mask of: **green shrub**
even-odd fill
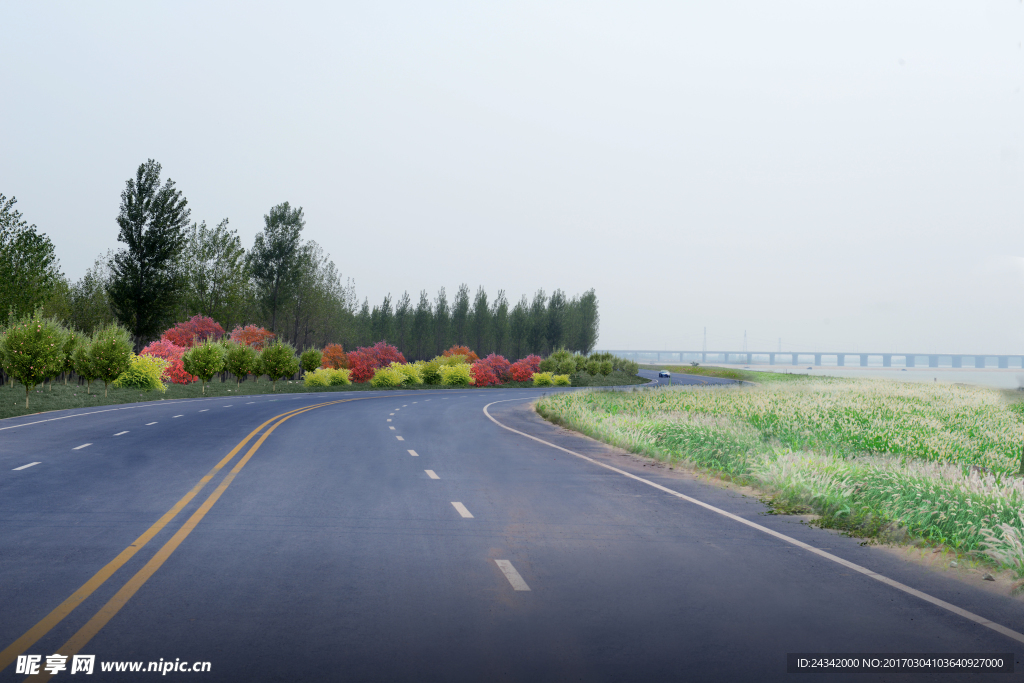
[[[300,365],[301,369],[307,372],[312,372],[321,366],[322,354],[319,350],[313,349],[308,349],[301,354],[300,359]]]
[[[304,382],[305,386],[314,387],[327,387],[331,385],[330,371],[323,369],[317,369],[313,371],[306,371],[304,375]]]
[[[393,388],[402,386],[406,379],[405,374],[393,367],[390,366],[376,369],[373,377],[370,381],[371,385],[376,388]]]
[[[539,366],[539,370],[542,372],[551,373],[557,370],[558,365],[558,361],[552,357],[548,357],[540,362]]]
[[[586,370],[587,363],[588,361],[587,357],[581,354],[577,354],[573,356],[573,360],[575,364],[575,372],[582,372]]]
[[[606,376],[610,374],[613,370],[613,362],[609,360],[601,361],[599,370],[601,374]]]
[[[109,385],[128,369],[132,353],[132,345],[130,333],[114,322],[97,330],[94,334],[89,347],[90,363],[96,378],[104,381],[106,397]]]
[[[558,361],[557,366],[557,373],[560,374],[570,375],[576,372],[576,365],[574,360],[572,357]]]
[[[393,362],[389,365],[403,374],[406,378],[403,383],[407,385],[418,385],[424,383],[419,367],[413,364],[402,364],[395,362]]]
[[[586,372],[591,375],[596,375],[600,373],[600,361],[595,359],[589,359],[586,364]]]
[[[278,341],[267,346],[260,355],[263,374],[267,375],[273,383],[272,390],[276,390],[276,381],[284,377],[296,374],[299,370],[299,362],[295,355],[295,349],[289,343]]]
[[[29,405],[29,394],[35,386],[59,374],[64,366],[65,360],[64,354],[65,330],[54,320],[42,318],[39,310],[35,314],[21,318],[6,331],[2,340],[5,369],[15,379],[22,383],[26,389],[26,409]]]
[[[441,377],[441,384],[444,386],[469,386],[471,378],[470,366],[467,362],[459,365],[445,366],[440,369]]]
[[[553,386],[553,380],[552,373],[548,372],[538,372],[533,375],[533,382],[534,386]]]
[[[421,368],[421,375],[425,383],[429,385],[436,385],[441,383],[441,377],[440,368],[442,367],[442,363],[436,358],[424,363]]]
[[[202,393],[205,394],[205,386],[216,373],[224,370],[225,360],[225,350],[223,346],[215,342],[206,341],[196,345],[183,354],[182,361],[184,370],[202,380]]]
[[[550,354],[549,358],[553,359],[557,364],[567,360],[572,360],[573,354],[569,351],[563,348],[559,348],[554,351]]]
[[[249,374],[255,372],[257,368],[257,354],[255,350],[244,344],[230,344],[227,348],[225,355],[225,369],[236,377],[236,386],[240,383],[240,379],[245,377]]]
[[[451,356],[440,356],[433,359],[438,361],[443,365],[452,367],[464,364],[467,364],[467,356],[463,355],[455,355]]]
[[[552,382],[554,386],[571,386],[571,380],[569,374],[561,374],[552,376]]]
[[[164,370],[169,363],[165,360],[148,354],[140,355],[132,354],[128,369],[124,372],[111,384],[116,388],[134,388],[148,391],[153,390],[165,392],[167,388],[161,380]]]
[[[350,375],[351,371],[348,369],[327,369],[330,386],[347,385],[351,385]]]

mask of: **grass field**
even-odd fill
[[[754,371],[743,369],[727,368],[711,366],[673,365],[656,365],[649,368],[655,370],[667,370],[674,374],[681,374],[731,379],[741,381],[759,383],[773,383],[796,382],[804,381],[815,378],[802,374],[796,374]]]
[[[685,462],[761,488],[783,509],[813,511],[822,515],[822,524],[868,535],[892,528],[969,553],[983,554],[1024,576],[1024,479],[1016,476],[1024,443],[1024,412],[1011,393],[961,386],[790,376],[788,380],[743,387],[671,387],[628,392],[591,391],[547,396],[537,404],[538,412],[553,421],[637,453],[670,462]]]

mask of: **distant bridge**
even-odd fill
[[[813,365],[820,366],[823,358],[835,358],[837,366],[846,366],[846,358],[851,357],[859,360],[859,367],[868,367],[870,359],[881,359],[881,367],[893,367],[893,357],[903,362],[894,367],[928,367],[932,368],[947,367],[955,368],[970,367],[982,369],[987,367],[1008,368],[1024,368],[1024,355],[891,353],[887,352],[871,353],[823,352],[737,351],[679,351],[635,350],[601,350],[617,356],[638,361],[675,362],[697,362],[740,363],[753,364],[757,358],[760,363],[766,360],[771,365],[789,363],[794,366],[802,365],[813,358]],[[963,359],[971,359],[966,366]]]

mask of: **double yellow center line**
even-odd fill
[[[171,555],[213,506],[238,474],[273,431],[284,422],[295,416],[321,407],[347,402],[372,398],[366,397],[327,402],[299,408],[278,415],[264,422],[251,432],[220,461],[182,498],[129,546],[40,621],[0,653],[0,672],[51,630],[89,597],[173,520],[200,492],[255,436],[260,436],[208,497],[164,546],[80,629],[62,646],[57,649],[58,653],[70,657],[78,652],[99,632]],[[34,681],[44,681],[50,678],[50,674],[41,673],[30,678]]]

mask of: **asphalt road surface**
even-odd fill
[[[171,401],[47,414],[0,421],[0,648],[0,680],[26,680],[16,672],[17,655],[95,655],[94,674],[71,673],[72,659],[51,680],[148,681],[589,681],[964,680],[965,672],[787,673],[787,653],[1014,653],[1022,650],[1022,604],[920,569],[850,539],[779,516],[766,516],[760,502],[644,462],[541,421],[528,407],[538,390],[480,389],[268,396]],[[209,662],[209,671],[146,672],[150,661],[165,668]],[[101,665],[140,662],[143,672],[102,672]],[[1013,674],[970,673],[970,680],[1012,680]]]

